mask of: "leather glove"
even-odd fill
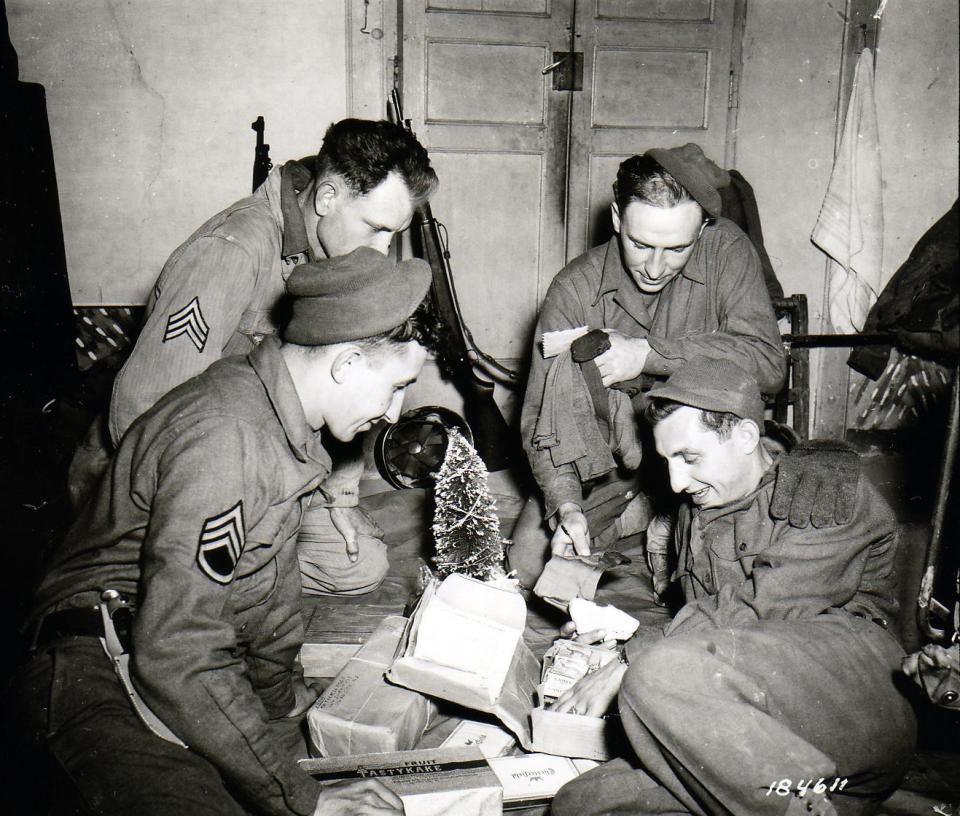
[[[611,344],[608,333],[600,329],[595,329],[575,340],[570,347],[572,359],[578,363],[583,363],[594,359],[611,348]]]
[[[832,440],[812,440],[800,444],[788,454],[781,457],[770,509],[771,515],[777,519],[788,519],[791,526],[804,529],[809,523],[818,528],[848,523],[853,517],[860,475],[860,458],[858,453],[846,443]]]

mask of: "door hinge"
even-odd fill
[[[739,90],[738,75],[732,68],[729,73],[728,92],[728,109],[738,108],[739,104]]]

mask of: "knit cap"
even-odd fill
[[[728,412],[744,419],[751,419],[763,430],[764,406],[757,380],[739,366],[729,361],[696,356],[682,365],[664,382],[655,384],[648,393],[648,397],[668,400],[709,411]]]
[[[668,148],[654,148],[647,151],[645,155],[654,159],[700,204],[704,211],[715,218],[721,215],[722,201],[714,180],[722,178],[714,170],[725,173],[707,158],[698,144],[688,143],[682,147]]]
[[[284,340],[301,345],[327,345],[370,337],[387,332],[404,323],[423,301],[431,282],[430,266],[420,258],[398,262],[369,247],[360,247],[349,254],[298,265],[287,279],[286,288],[292,299],[292,316],[282,334]]]

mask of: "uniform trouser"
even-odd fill
[[[380,586],[386,576],[389,567],[386,546],[380,539],[364,535],[358,536],[358,559],[354,562],[347,557],[345,540],[333,524],[329,508],[321,506],[307,508],[303,514],[301,525],[297,540],[297,550],[304,593],[314,595],[342,594],[357,595],[368,593]]]
[[[85,813],[148,816],[198,816],[202,815],[245,816],[249,812],[230,794],[214,764],[198,754],[160,739],[147,729],[132,708],[98,639],[91,637],[64,638],[31,656],[16,674],[11,697],[13,726],[27,745],[61,767],[69,781],[68,799],[81,800]],[[276,722],[277,731],[290,743],[291,755],[308,756],[305,744],[295,721]]]
[[[821,777],[827,785],[848,780],[842,791],[831,795],[840,816],[871,813],[903,776],[915,746],[916,727],[913,710],[896,683],[903,650],[887,632],[871,622],[842,613],[823,615],[813,620],[763,621],[745,628],[702,631],[663,638],[635,656],[623,680],[619,700],[624,727],[644,771],[635,771],[622,760],[593,770],[561,789],[553,804],[553,816],[704,814],[785,814],[792,798],[776,791],[781,780],[813,787]]]

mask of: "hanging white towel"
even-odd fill
[[[881,291],[883,227],[881,160],[874,88],[874,61],[872,52],[865,47],[856,65],[853,88],[843,128],[840,146],[820,213],[811,238],[830,258],[828,302],[830,320],[835,332],[850,333],[861,331],[870,307]]]

